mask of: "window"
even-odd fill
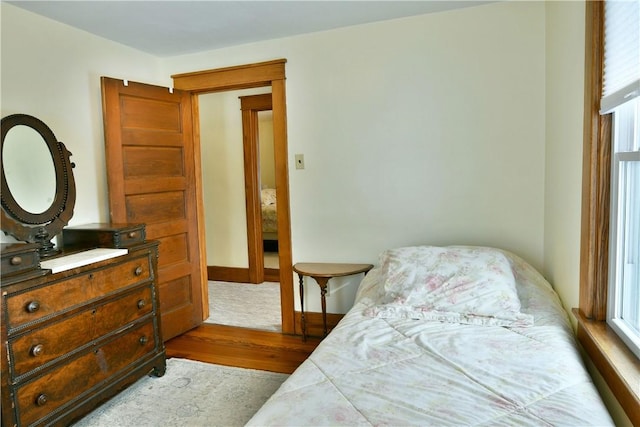
[[[611,185],[611,209],[609,282],[607,322],[639,358],[640,356],[640,134],[639,130],[640,120],[640,98],[635,98],[614,109],[613,114]]]
[[[610,214],[608,296],[607,322],[639,358],[640,356],[640,166],[640,135],[639,131],[640,79],[640,0],[627,1],[606,1],[604,13],[604,53],[602,98],[600,102],[601,114],[612,113],[611,141]]]
[[[640,387],[640,355],[638,351],[639,338],[640,284],[639,258],[640,246],[640,156],[639,152],[640,56],[640,0],[606,1],[586,1],[585,52],[585,98],[580,272],[580,305],[574,312],[578,320],[577,337],[590,359],[598,369],[633,425],[640,425]]]

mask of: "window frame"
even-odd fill
[[[610,252],[609,285],[614,284],[614,286],[608,286],[607,323],[620,337],[636,356],[640,358],[640,337],[635,327],[628,324],[622,317],[624,303],[622,297],[625,292],[623,288],[630,285],[622,280],[624,269],[620,258],[625,257],[623,235],[627,233],[626,229],[628,225],[626,221],[623,203],[620,199],[620,188],[630,184],[622,178],[624,163],[633,162],[640,162],[640,151],[626,151],[620,147],[615,148],[619,143],[616,138],[621,138],[619,127],[621,122],[625,127],[630,117],[625,117],[627,113],[621,117],[614,111],[613,124],[614,131],[612,156],[611,177],[611,215],[610,235],[611,239]],[[638,108],[640,108],[640,98],[634,99],[633,114],[634,128],[638,126]]]
[[[607,310],[610,210],[611,148],[612,114],[600,115],[599,107],[601,98],[604,57],[604,1],[594,1],[586,0],[585,42],[585,95],[583,156],[582,203],[580,265],[580,287],[579,308],[573,310],[578,321],[577,336],[585,351],[599,371],[634,426],[640,424],[640,361],[606,323]]]

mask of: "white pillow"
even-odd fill
[[[407,318],[479,325],[502,326],[533,326],[533,316],[521,313],[514,277],[509,261],[503,253],[496,249],[481,247],[446,247],[418,246],[394,249],[386,251],[380,256],[381,272],[381,279],[384,292],[378,304],[366,310],[365,314],[372,317],[389,318]]]

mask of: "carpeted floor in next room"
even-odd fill
[[[261,284],[236,283],[209,281],[209,301],[210,317],[204,322],[279,332],[281,331],[281,318],[280,285],[275,282],[265,282]]]
[[[182,359],[172,358],[167,360],[167,371],[163,377],[146,377],[138,381],[79,421],[75,426],[80,427],[190,427],[243,426],[278,388],[289,375],[285,374],[223,366]]]

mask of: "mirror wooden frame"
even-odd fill
[[[41,245],[39,252],[41,257],[51,256],[59,252],[51,241],[67,225],[73,214],[76,196],[75,184],[72,169],[75,165],[70,160],[71,153],[67,150],[64,144],[56,139],[55,135],[45,123],[35,117],[25,114],[14,114],[1,119],[1,138],[0,153],[3,153],[6,134],[14,127],[21,125],[30,127],[40,134],[51,155],[55,170],[56,190],[55,197],[50,207],[41,213],[33,213],[26,210],[17,202],[7,183],[4,168],[4,156],[0,162],[1,171],[1,229],[6,235],[10,235],[18,240],[30,243],[37,243]]]

